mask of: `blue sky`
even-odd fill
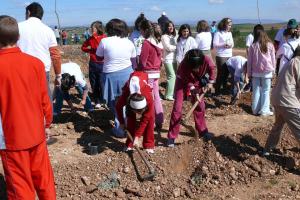
[[[257,19],[256,0],[104,0],[57,0],[57,6],[61,21],[62,26],[79,25],[87,25],[95,20],[99,20],[106,22],[113,18],[120,18],[132,24],[140,12],[144,12],[147,18],[156,21],[163,11],[167,12],[168,17],[177,24],[187,21],[196,21],[203,19],[210,21],[215,20],[217,21],[224,17],[228,16],[234,19]],[[270,19],[282,21],[286,21],[291,18],[295,18],[299,21],[300,0],[259,0],[260,14],[261,19]],[[19,21],[24,20],[25,12],[25,6],[34,1],[26,0],[1,0],[0,10],[0,14],[6,14],[14,17]],[[49,25],[55,25],[57,21],[54,12],[54,0],[40,0],[38,1],[44,8],[45,12],[43,21]]]

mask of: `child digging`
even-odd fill
[[[148,73],[137,71],[132,73],[130,78],[127,82],[123,88],[123,92],[118,101],[116,107],[118,119],[120,122],[120,127],[127,129],[133,137],[135,141],[131,141],[128,137],[126,143],[126,151],[131,150],[134,144],[138,144],[139,137],[143,136],[143,148],[149,153],[154,153],[154,121],[155,117],[154,110],[154,105],[152,93],[152,89],[147,85],[148,79]],[[126,119],[123,118],[123,107],[126,106]]]
[[[204,89],[206,82],[208,88],[211,88],[214,82],[215,78],[215,66],[209,57],[202,54],[201,50],[193,49],[188,51],[184,59],[181,63],[178,70],[177,75],[175,87],[175,100],[171,116],[169,129],[168,136],[168,147],[174,147],[175,140],[178,136],[180,125],[183,101],[185,97],[185,95],[191,93],[192,95],[192,103],[195,103],[198,98],[199,103],[193,113],[196,129],[200,137],[204,136],[207,137],[209,136],[208,131],[205,120],[205,105],[204,100],[196,97],[207,91]],[[209,76],[209,80],[207,82],[206,74],[210,75]]]

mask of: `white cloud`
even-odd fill
[[[151,7],[150,10],[153,11],[161,11],[162,9],[158,6],[155,5]]]
[[[220,4],[224,3],[224,0],[209,0],[207,1],[211,4]]]

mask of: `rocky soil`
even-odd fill
[[[95,199],[182,199],[212,199],[216,200],[235,199],[271,200],[300,199],[300,146],[292,135],[289,129],[285,127],[282,140],[275,152],[270,157],[262,157],[261,152],[273,122],[273,117],[258,117],[251,115],[251,97],[249,93],[245,93],[236,105],[230,105],[230,96],[226,95],[216,98],[206,97],[207,107],[206,117],[209,129],[215,135],[209,142],[197,137],[189,130],[182,126],[180,136],[176,142],[176,148],[166,148],[168,124],[172,108],[172,102],[163,101],[166,116],[166,120],[161,135],[155,135],[157,145],[154,154],[143,153],[155,170],[156,174],[153,180],[144,181],[140,179],[149,173],[137,151],[129,154],[122,151],[124,144],[124,139],[114,138],[110,133],[112,115],[105,109],[97,110],[89,115],[81,110],[76,114],[70,114],[68,107],[64,108],[62,116],[56,119],[52,127],[52,132],[59,141],[48,147],[54,171],[57,193],[57,199],[82,199],[86,200]],[[81,64],[83,71],[87,75],[87,64],[88,57],[82,54],[76,46],[62,48],[63,57]],[[5,199],[5,181],[2,176],[3,172],[0,165],[0,199]],[[99,153],[95,155],[89,155],[89,143],[97,144]],[[184,102],[184,113],[187,113],[191,106],[189,102]],[[75,103],[79,103],[78,97],[74,94],[73,99]],[[244,54],[243,50],[235,50],[235,53]],[[189,124],[193,125],[192,117]],[[164,92],[163,86],[160,91]]]

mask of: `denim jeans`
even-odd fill
[[[103,102],[103,98],[101,84],[101,77],[103,65],[102,63],[97,63],[90,61],[89,64],[89,78],[91,86],[93,92],[93,96],[95,103],[95,104],[99,104],[99,103]]]
[[[234,98],[237,95],[238,89],[236,85],[237,82],[239,82],[239,85],[240,89],[243,87],[244,83],[243,77],[241,73],[241,77],[236,77],[235,74],[235,70],[232,66],[228,65],[227,66],[227,67],[231,75],[231,79],[230,82],[231,80],[232,90],[232,94]]]
[[[70,100],[70,94],[68,92],[64,92],[59,88],[55,88],[55,94],[56,100],[53,107],[54,107],[54,112],[60,115],[63,104],[63,100],[67,100],[66,101]],[[91,101],[89,97],[90,96],[87,96],[85,105],[84,106],[85,111],[91,111],[93,108]],[[76,89],[81,97],[82,97],[84,88],[80,87],[81,86],[76,86]]]
[[[253,114],[257,115],[258,114],[265,114],[270,112],[270,94],[271,82],[271,78],[256,77],[252,77],[252,84],[253,88],[252,99],[252,110]]]

